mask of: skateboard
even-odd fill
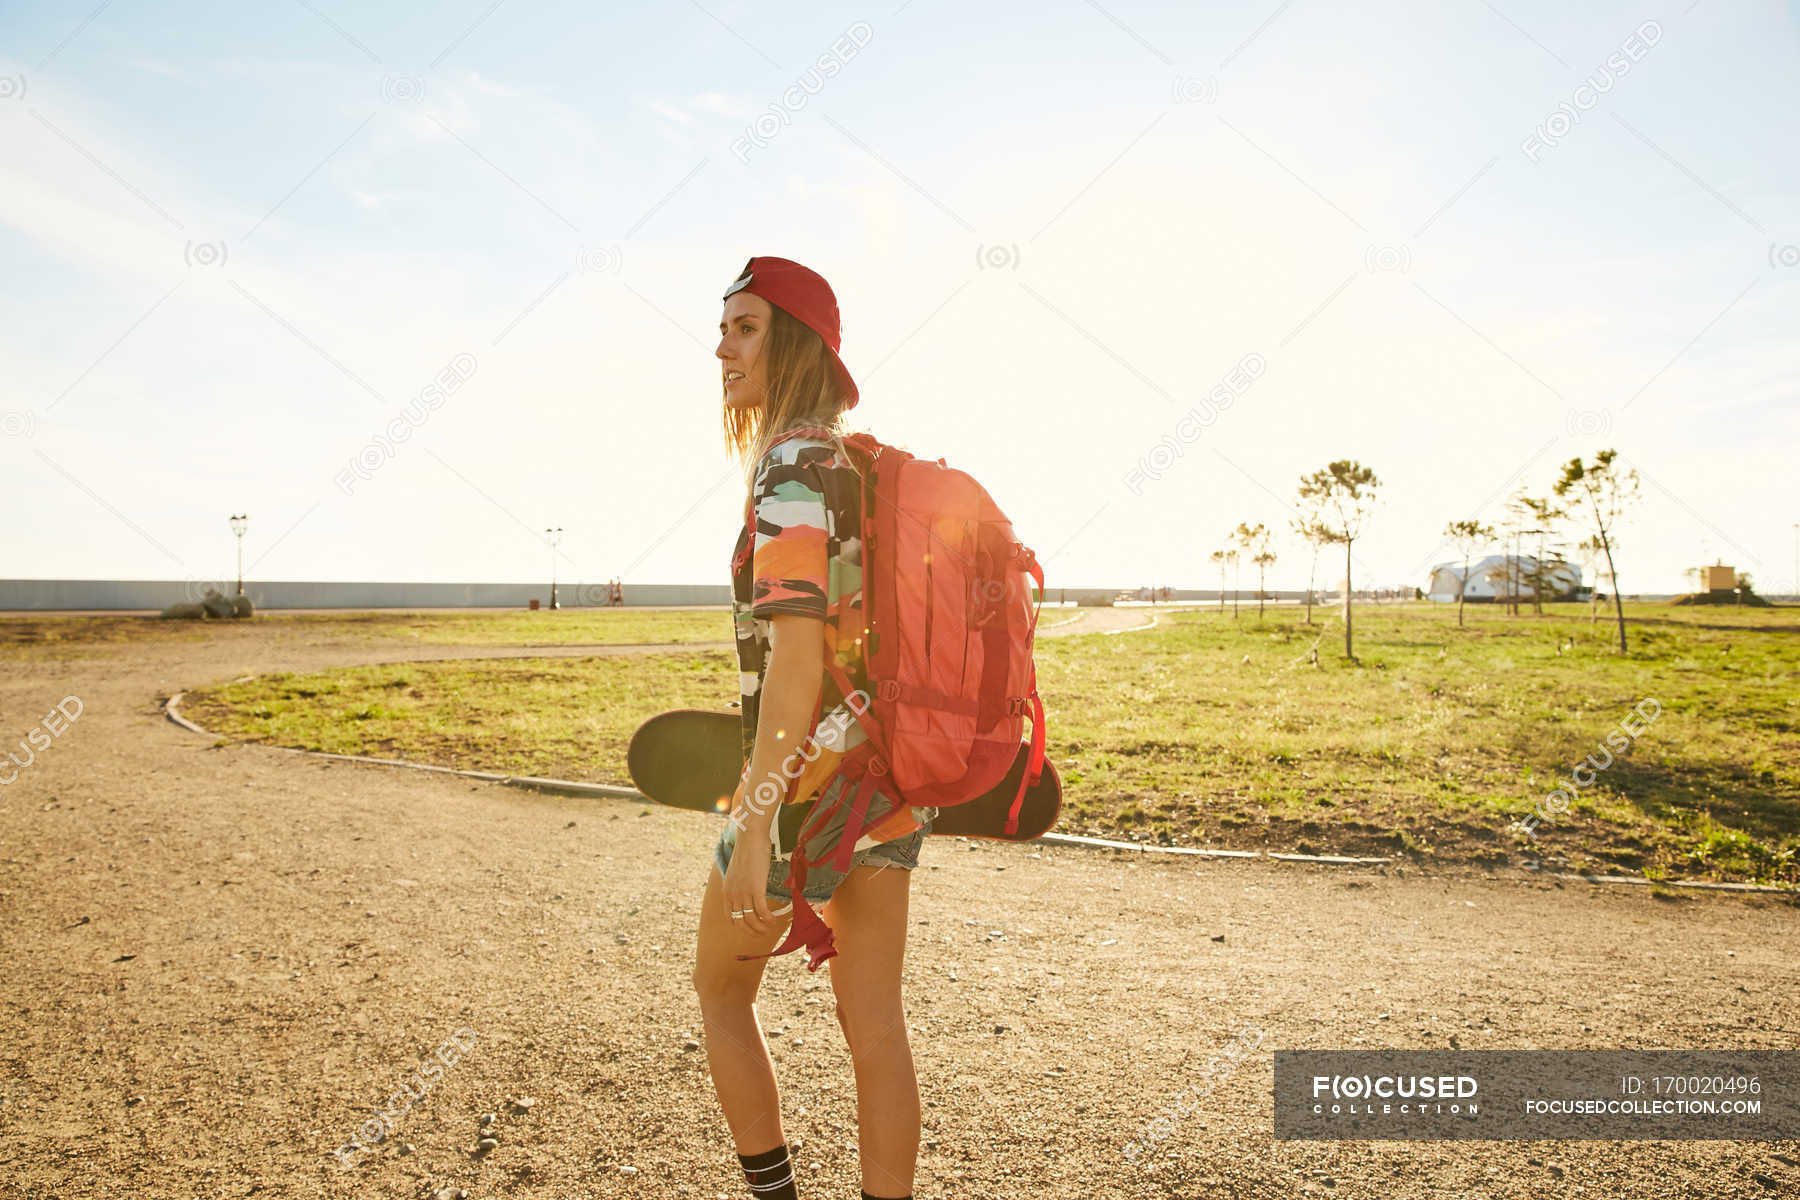
[[[732,710],[679,709],[652,716],[639,727],[628,746],[627,766],[636,788],[652,801],[674,807],[725,814],[743,769],[739,712]],[[1004,834],[1007,816],[1029,761],[1030,745],[1024,741],[1012,767],[1001,782],[977,800],[941,808],[928,829],[931,835],[1029,842],[1053,828],[1061,807],[1061,780],[1052,761],[1046,756],[1037,782],[1026,790],[1015,833]],[[803,804],[784,804],[777,815],[785,844],[791,844],[816,803],[816,798]]]

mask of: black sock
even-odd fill
[[[757,1200],[797,1200],[797,1192],[789,1158],[789,1148],[785,1143],[770,1150],[750,1156],[739,1154],[738,1159],[744,1171],[753,1196]]]

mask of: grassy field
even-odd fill
[[[730,642],[730,621],[720,610],[645,611],[626,608],[543,611],[504,610],[433,613],[375,612],[315,612],[256,616],[255,626],[286,626],[341,641],[399,641],[449,645],[526,646]],[[141,616],[42,617],[0,614],[0,658],[70,657],[104,652],[104,647],[138,643],[183,642],[242,635],[252,625],[230,620],[190,621]]]
[[[1440,865],[1537,863],[1560,868],[1623,870],[1659,877],[1800,882],[1800,610],[1630,608],[1632,652],[1623,658],[1610,650],[1610,626],[1572,605],[1518,618],[1471,605],[1467,628],[1458,629],[1453,608],[1411,603],[1357,609],[1357,664],[1344,661],[1339,615],[1318,610],[1310,628],[1299,611],[1165,613],[1154,631],[1047,639],[1039,643],[1040,686],[1048,707],[1050,746],[1069,786],[1061,829],[1179,844],[1395,855]],[[190,695],[186,710],[203,726],[247,740],[623,784],[623,746],[644,716],[675,706],[723,707],[736,696],[736,662],[728,650],[602,658],[485,660],[394,665],[255,679]],[[642,614],[609,630],[646,642],[679,641],[695,624],[716,641],[721,614]],[[1608,763],[1606,740],[1637,705],[1656,715],[1631,746],[1580,788],[1569,782],[1573,766]],[[519,617],[475,615],[414,627],[425,637],[487,638],[482,622],[516,627]],[[1575,801],[1528,836],[1510,827],[1560,784]]]
[[[1526,862],[1667,876],[1794,882],[1800,819],[1800,611],[1640,608],[1630,612],[1632,653],[1614,654],[1604,620],[1591,630],[1580,606],[1563,606],[1541,618],[1471,608],[1468,627],[1458,629],[1453,608],[1411,604],[1357,610],[1357,664],[1342,659],[1342,625],[1334,612],[1309,630],[1298,612],[1240,617],[1185,613],[1149,636],[1072,640],[1041,667],[1042,685],[1058,706],[1052,730],[1076,821],[1141,829],[1159,840],[1341,852],[1399,850],[1428,861]],[[1627,754],[1610,756],[1604,739],[1645,700],[1657,715]],[[1576,798],[1529,837],[1508,828],[1560,784]],[[1599,769],[1585,788],[1570,785],[1571,770],[1590,756]]]

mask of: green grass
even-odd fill
[[[1061,830],[1184,844],[1329,853],[1384,853],[1445,865],[1539,862],[1560,869],[1630,871],[1658,877],[1800,882],[1800,612],[1629,606],[1631,653],[1619,656],[1605,617],[1592,628],[1580,606],[1554,606],[1543,618],[1472,606],[1461,630],[1452,605],[1407,604],[1357,609],[1357,663],[1342,658],[1342,626],[1336,612],[1317,611],[1311,628],[1297,611],[1164,613],[1158,629],[1115,636],[1077,635],[1042,640],[1037,654],[1053,755],[1068,787]],[[600,658],[431,662],[263,678],[193,694],[187,710],[203,726],[249,740],[624,784],[623,747],[639,720],[666,707],[723,706],[736,696],[736,663],[728,650]],[[1661,715],[1534,840],[1510,829],[1645,698],[1661,703]],[[677,641],[657,623],[700,619],[708,641],[730,634],[723,613],[646,614],[645,641]],[[472,615],[447,622],[459,638],[479,636],[466,626],[526,618]]]
[[[442,765],[630,785],[624,770],[625,749],[631,734],[646,715],[676,707],[724,707],[736,682],[736,660],[722,651],[580,658],[460,660],[368,666],[309,673],[280,673],[187,694],[182,713],[207,729],[245,740],[339,753],[403,758]]]
[[[1310,630],[1288,609],[1258,620],[1207,612],[1176,615],[1163,629],[1131,637],[1067,639],[1040,658],[1040,687],[1053,705],[1052,743],[1068,784],[1068,822],[1139,830],[1152,840],[1342,852],[1400,851],[1422,859],[1503,863],[1533,858],[1583,869],[1638,870],[1661,864],[1679,876],[1794,881],[1800,813],[1800,612],[1776,609],[1729,613],[1645,605],[1629,610],[1631,654],[1618,656],[1604,620],[1590,632],[1584,609],[1564,605],[1542,618],[1471,608],[1467,628],[1456,627],[1454,609],[1420,604],[1357,609],[1357,663],[1342,658],[1342,624],[1335,611]],[[1663,708],[1637,741],[1532,840],[1508,829],[1591,752],[1604,763],[1603,738],[1646,697]]]
[[[649,611],[628,609],[584,609],[537,612],[510,610],[428,613],[328,611],[257,616],[251,620],[176,621],[144,616],[62,616],[0,615],[0,659],[91,657],[127,645],[185,642],[256,635],[251,630],[272,627],[304,635],[355,641],[400,641],[449,645],[519,646],[731,642],[731,624],[720,610]]]
[[[611,645],[665,643],[732,642],[731,619],[721,610],[646,611],[622,608],[614,609],[516,611],[408,614],[404,613],[304,614],[266,618],[300,625],[317,624],[374,637],[428,641],[441,644],[515,646],[550,645]]]

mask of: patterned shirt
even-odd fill
[[[861,479],[829,439],[810,432],[789,436],[770,448],[759,463],[733,555],[733,612],[739,669],[743,758],[748,763],[755,747],[762,682],[770,656],[772,614],[791,613],[820,619],[827,654],[834,654],[854,688],[867,691],[867,669],[863,651]],[[841,759],[868,738],[828,671],[823,678],[822,705],[816,733],[817,757],[803,767],[791,804],[808,802],[831,780]],[[931,807],[894,806],[889,795],[878,789],[871,798],[866,828],[855,845],[858,850],[905,836],[924,826],[938,811]],[[752,505],[757,526],[753,553],[748,546]]]

